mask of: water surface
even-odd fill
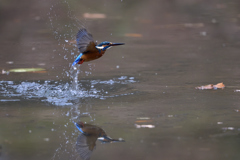
[[[197,1],[140,1],[136,2],[120,1],[100,1],[96,3],[89,1],[32,1],[31,3],[23,1],[19,4],[13,1],[3,1],[0,9],[1,15],[0,60],[0,68],[2,72],[0,82],[0,159],[55,159],[81,159],[76,147],[77,139],[80,134],[72,122],[80,121],[100,126],[113,138],[122,138],[127,142],[121,143],[109,143],[103,144],[98,141],[90,159],[126,159],[149,160],[153,159],[206,160],[239,159],[240,123],[239,78],[239,13],[236,7],[238,1],[214,1],[210,3]],[[83,26],[87,28],[98,42],[108,40],[114,42],[125,42],[125,46],[110,48],[102,58],[80,66],[76,83],[71,76],[71,64],[79,53],[73,41],[78,30]],[[219,83],[223,82],[227,88],[215,90],[195,90],[196,86]],[[44,72],[5,73],[11,69],[22,68],[40,68],[44,68]]]

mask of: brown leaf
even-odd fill
[[[135,123],[139,123],[152,122],[152,120],[139,120],[135,121]]]
[[[206,89],[213,89],[213,84],[210,84],[208,85],[196,87],[194,88],[197,89],[203,90]]]
[[[215,85],[213,85],[213,88],[216,89],[221,88],[222,89],[226,86],[222,83],[222,82]]]
[[[201,89],[199,90],[210,89],[221,89],[219,88],[223,89],[225,86],[222,82],[215,85],[211,84],[210,84],[203,86],[195,87],[195,89]]]
[[[101,19],[106,18],[106,15],[102,13],[84,13],[83,16],[84,18],[95,19]]]

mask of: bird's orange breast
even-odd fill
[[[105,53],[105,51],[101,51],[101,53],[97,52],[92,52],[84,54],[81,58],[84,59],[85,62],[91,61],[99,58]]]

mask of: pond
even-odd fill
[[[30,1],[3,0],[0,4],[0,43],[0,70],[0,159],[6,160],[45,159],[115,159],[149,160],[153,159],[206,160],[240,159],[240,137],[240,82],[239,78],[240,74],[239,60],[240,36],[238,1],[214,1],[210,2],[200,1],[169,1],[161,0],[139,1],[135,2],[122,0],[116,1],[105,0],[95,1],[54,0],[48,1]],[[124,42],[125,45],[114,47],[106,51],[103,57],[96,60],[84,63],[78,66],[78,73],[74,74],[71,68],[72,63],[79,54],[75,40],[78,29],[85,27],[99,44],[101,41]],[[125,142],[105,143],[95,139],[88,145],[90,137],[82,134],[76,127],[74,123],[79,121],[102,128],[110,137],[124,139]],[[225,83],[225,88],[221,89],[199,90],[194,87],[220,83]]]

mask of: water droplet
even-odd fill
[[[9,64],[13,64],[15,62],[11,61],[9,61],[5,63]]]
[[[216,19],[212,19],[212,23],[217,23],[217,20]]]
[[[206,31],[202,31],[201,33],[200,31],[200,35],[205,36],[207,35],[207,32]]]

